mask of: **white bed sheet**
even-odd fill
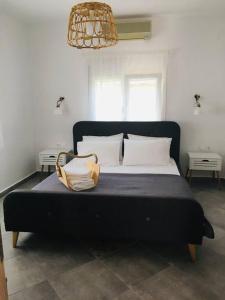
[[[110,166],[101,166],[100,168],[100,172],[103,173],[114,173],[133,174],[163,174],[180,175],[180,173],[174,160],[175,159],[170,159],[170,163],[168,165],[156,166],[123,166],[123,165],[108,167]]]
[[[165,174],[180,175],[179,171],[175,162],[174,159],[170,159],[170,163],[168,165],[154,166],[149,165],[143,166],[125,166],[121,164],[117,166],[101,166],[100,168],[100,172],[103,173],[113,173],[134,174]],[[81,172],[84,166],[86,170],[86,159],[84,160],[78,160],[74,159],[66,165],[64,166],[64,170],[68,173],[72,174],[77,172]]]

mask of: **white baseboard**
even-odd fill
[[[7,187],[0,191],[0,197],[6,193],[8,193],[6,192],[12,189],[16,186],[24,181],[28,180],[28,179],[36,173],[37,173],[37,169],[36,171],[34,171],[30,173],[23,178],[17,181],[13,184]]]

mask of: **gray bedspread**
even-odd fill
[[[81,194],[85,194],[104,195],[113,195],[134,197],[167,198],[189,199],[193,199],[192,193],[186,181],[183,177],[177,175],[155,174],[108,174],[104,173],[100,175],[99,183],[94,189],[83,191],[78,192],[70,191],[61,183],[57,177],[56,172],[34,187],[33,190],[53,192]]]
[[[91,190],[77,192],[69,191],[58,179],[54,173],[31,190],[16,190],[7,195],[4,201],[5,226],[8,231],[49,232],[53,231],[71,233],[79,238],[93,238],[110,239],[114,238],[129,239],[133,238],[154,241],[201,244],[203,236],[213,238],[214,234],[212,226],[205,218],[202,207],[194,198],[187,182],[183,177],[175,175],[153,174],[101,174],[98,186]]]

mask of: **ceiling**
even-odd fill
[[[160,14],[210,14],[225,13],[225,0],[106,0],[105,2],[112,6],[114,15],[119,17],[123,16],[132,17],[150,16]],[[73,5],[80,2],[85,2],[85,0],[81,1],[67,0],[0,0],[3,2],[6,9],[25,18],[32,20],[37,20],[45,18],[57,18],[67,16],[72,6]],[[98,0],[103,2],[105,0]]]

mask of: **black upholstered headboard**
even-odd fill
[[[180,143],[180,129],[179,125],[175,122],[170,121],[148,122],[139,122],[117,121],[80,121],[73,126],[74,153],[77,153],[77,142],[82,140],[82,136],[87,135],[93,135],[97,136],[112,135],[121,133],[127,134],[134,134],[147,136],[164,137],[171,137],[172,139],[170,155],[176,162],[179,167]]]

